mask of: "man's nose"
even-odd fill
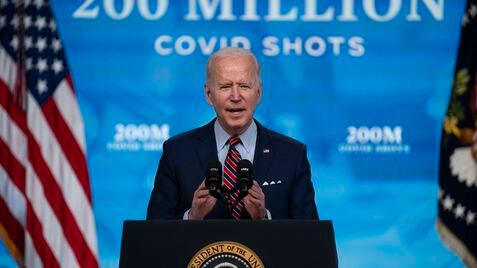
[[[239,86],[236,85],[232,87],[231,93],[231,97],[230,97],[232,101],[240,101],[241,98]]]

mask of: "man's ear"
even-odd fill
[[[204,93],[207,101],[212,107],[213,105],[212,97],[211,93],[211,90],[206,83],[204,86]]]
[[[258,98],[257,104],[258,103],[261,101],[262,93],[262,84],[260,81],[260,83],[257,90]]]

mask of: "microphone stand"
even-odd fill
[[[233,200],[229,197],[227,200],[229,210],[230,218],[232,218],[232,212],[234,208],[237,208],[237,206],[241,200],[248,195],[248,191],[239,191],[239,193],[237,199],[232,204],[231,200]],[[238,190],[234,188],[234,189],[229,190],[227,194],[229,195],[234,192]]]
[[[217,190],[209,190],[209,194],[215,198],[221,203],[228,207],[228,205],[229,201],[222,195],[220,189],[215,189]]]
[[[215,198],[221,203],[227,207],[228,209],[229,214],[229,218],[232,218],[232,213],[233,209],[237,207],[238,203],[246,196],[248,195],[248,191],[244,191],[242,190],[240,191],[235,187],[231,189],[230,190],[225,187],[223,185],[213,190],[209,190],[209,194]],[[235,192],[235,191],[239,191],[239,193],[237,199],[232,203],[230,196],[231,194]],[[226,198],[224,194],[229,196]]]

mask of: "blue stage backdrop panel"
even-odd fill
[[[170,137],[206,123],[213,118],[214,112],[204,99],[204,66],[209,55],[224,45],[234,45],[252,49],[262,64],[263,97],[256,113],[257,120],[270,128],[298,139],[308,146],[318,209],[321,218],[334,220],[340,267],[395,267],[438,266],[461,267],[460,261],[442,245],[434,228],[437,203],[437,165],[441,122],[448,102],[462,16],[464,1],[425,0],[395,0],[381,1],[359,0],[244,1],[154,0],[82,0],[66,1],[52,0],[86,126],[87,151],[93,194],[101,267],[118,267],[122,222],[127,219],[144,219],[163,142]],[[2,248],[0,263],[12,264]]]

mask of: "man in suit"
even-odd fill
[[[319,219],[314,200],[314,191],[311,179],[311,174],[305,145],[293,139],[267,129],[252,117],[262,95],[260,68],[255,56],[248,50],[237,48],[223,48],[209,58],[206,68],[205,95],[208,103],[214,108],[217,117],[206,125],[171,138],[164,143],[162,155],[157,172],[147,211],[147,219],[189,219],[194,220],[209,219]],[[249,159],[253,164],[253,184],[245,198],[234,207],[228,207],[211,196],[204,183],[205,171],[209,162],[217,159],[222,163],[224,171],[224,186],[230,188],[234,186],[236,175],[236,167],[239,159]],[[237,196],[237,192],[226,196],[233,202]]]

